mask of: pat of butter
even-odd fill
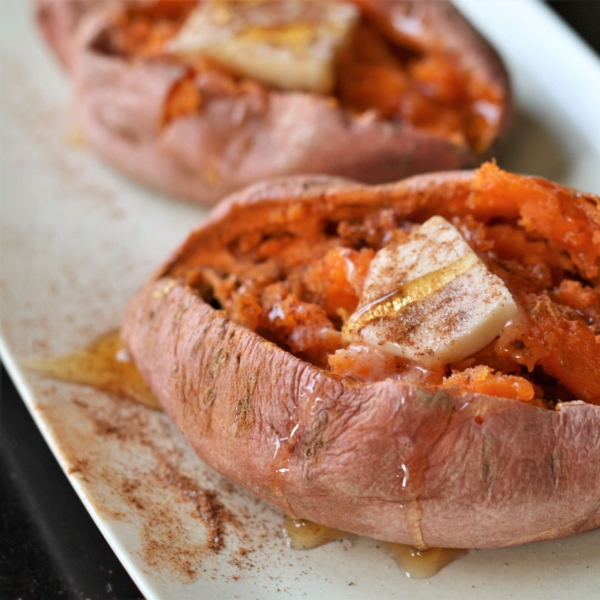
[[[201,3],[188,18],[181,30],[169,44],[169,51],[187,57],[202,56],[207,57],[233,72],[282,89],[327,93],[332,92],[335,85],[335,62],[340,49],[348,42],[359,15],[358,7],[345,2],[306,0],[214,0]]]
[[[385,352],[428,366],[442,365],[462,360],[489,344],[518,313],[518,307],[502,280],[491,272],[470,247],[456,228],[437,215],[411,232],[406,239],[392,242],[377,253],[370,267],[358,309],[344,326],[345,337],[357,338]]]

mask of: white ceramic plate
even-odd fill
[[[344,599],[387,598],[591,598],[598,589],[600,565],[600,530],[561,541],[504,549],[473,552],[427,581],[407,579],[375,542],[361,539],[348,549],[338,542],[307,553],[285,549],[281,536],[282,515],[226,481],[201,463],[163,415],[82,387],[52,382],[19,370],[19,358],[62,353],[82,347],[101,334],[118,327],[125,302],[150,273],[204,216],[204,210],[144,190],[102,166],[85,148],[74,143],[69,116],[69,85],[35,32],[29,3],[22,0],[1,0],[0,5],[2,89],[0,177],[2,196],[1,233],[1,356],[38,425],[87,509],[147,599],[327,597]],[[517,171],[537,174],[600,194],[600,66],[594,55],[542,5],[534,0],[460,0],[458,4],[496,45],[513,73],[519,112],[514,138],[499,164]],[[210,539],[222,535],[226,547],[219,553],[210,550]],[[225,525],[215,531],[211,517]]]

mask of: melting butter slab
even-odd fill
[[[510,293],[500,278],[493,274],[472,250],[457,229],[441,217],[435,216],[412,231],[406,238],[393,241],[377,253],[371,265],[358,309],[345,325],[344,334],[352,340],[356,339],[386,352],[418,363],[428,368],[459,361],[471,355],[491,342],[518,313],[518,308]]]
[[[213,0],[201,4],[190,16],[177,36],[171,41],[169,49],[174,53],[188,57],[201,56],[207,57],[236,73],[279,88],[324,93],[332,92],[335,84],[335,62],[338,52],[348,41],[359,16],[358,8],[350,3],[308,0],[244,0]]]

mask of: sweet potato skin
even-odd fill
[[[388,2],[391,20],[395,11],[411,10],[423,15],[435,38],[439,37],[466,68],[479,72],[506,92],[502,116],[496,139],[483,157],[467,146],[408,125],[378,118],[372,114],[355,115],[332,104],[328,98],[302,93],[286,93],[258,88],[235,94],[221,88],[210,74],[199,75],[194,82],[202,99],[201,111],[164,123],[164,107],[172,87],[186,75],[185,65],[119,57],[102,51],[100,42],[117,8],[128,3],[124,0],[84,0],[38,0],[38,19],[45,36],[70,71],[77,90],[76,117],[86,142],[105,160],[141,182],[165,192],[204,204],[213,204],[232,191],[264,178],[307,173],[325,173],[357,179],[369,183],[392,181],[419,172],[471,167],[495,152],[507,134],[512,114],[509,78],[497,54],[448,2]],[[129,4],[148,4],[151,0],[135,0]]]
[[[152,0],[35,0],[37,24],[40,30],[57,57],[64,67],[70,71],[74,68],[74,64],[81,44],[78,34],[79,29],[86,16],[96,10],[108,11],[123,5],[128,1],[132,3],[136,2],[141,5],[150,4]]]
[[[254,185],[222,203],[126,308],[122,334],[134,360],[164,408],[202,459],[227,477],[292,515],[379,539],[410,544],[421,549],[430,546],[477,548],[505,546],[566,536],[600,527],[600,407],[583,403],[560,404],[554,412],[516,401],[451,390],[434,392],[392,380],[361,385],[337,378],[299,359],[228,319],[224,312],[209,307],[198,294],[175,277],[177,266],[199,244],[208,252],[258,225],[275,229],[302,214],[355,214],[369,206],[401,206],[408,212],[466,195],[474,175],[468,172],[418,176],[397,184],[372,187],[322,177],[300,178]]]

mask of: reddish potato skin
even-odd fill
[[[272,231],[306,214],[331,215],[362,214],[368,207],[397,206],[412,212],[427,203],[443,202],[452,195],[468,193],[471,172],[419,176],[396,184],[372,187],[322,177],[298,178],[255,185],[224,202],[127,306],[122,335],[135,362],[166,411],[201,458],[222,474],[289,514],[378,539],[411,544],[421,549],[430,546],[476,548],[507,546],[567,536],[600,527],[600,406],[581,403],[562,404],[553,412],[503,398],[443,391],[434,393],[412,385],[389,380],[368,384],[353,384],[329,374],[297,358],[228,319],[224,312],[209,307],[198,294],[170,274],[192,249],[201,248],[208,253],[247,230],[264,227]]]
[[[93,11],[101,8],[105,10],[123,5],[126,0],[35,0],[36,6],[36,14],[38,25],[47,42],[51,46],[60,62],[70,71],[74,66],[75,59],[78,52],[78,38],[77,33],[86,15]],[[144,2],[148,3],[152,0],[131,0],[140,3]]]
[[[357,116],[332,105],[329,99],[315,95],[252,89],[236,94],[222,88],[211,74],[199,75],[195,82],[202,97],[201,112],[163,123],[163,111],[168,94],[187,71],[183,64],[127,59],[100,52],[98,42],[111,22],[113,11],[127,0],[38,0],[38,19],[44,34],[73,77],[77,89],[76,116],[85,140],[103,159],[139,181],[163,191],[209,206],[233,191],[261,179],[305,173],[325,173],[357,179],[369,183],[392,181],[412,174],[435,170],[449,170],[473,166],[492,155],[506,136],[513,112],[508,76],[497,54],[448,2],[389,2],[388,13],[411,11],[423,16],[431,30],[430,43],[443,43],[464,66],[478,72],[505,91],[505,103],[497,137],[484,156],[479,156],[470,148],[402,124],[379,119],[372,114]],[[140,5],[151,0],[133,0]]]

